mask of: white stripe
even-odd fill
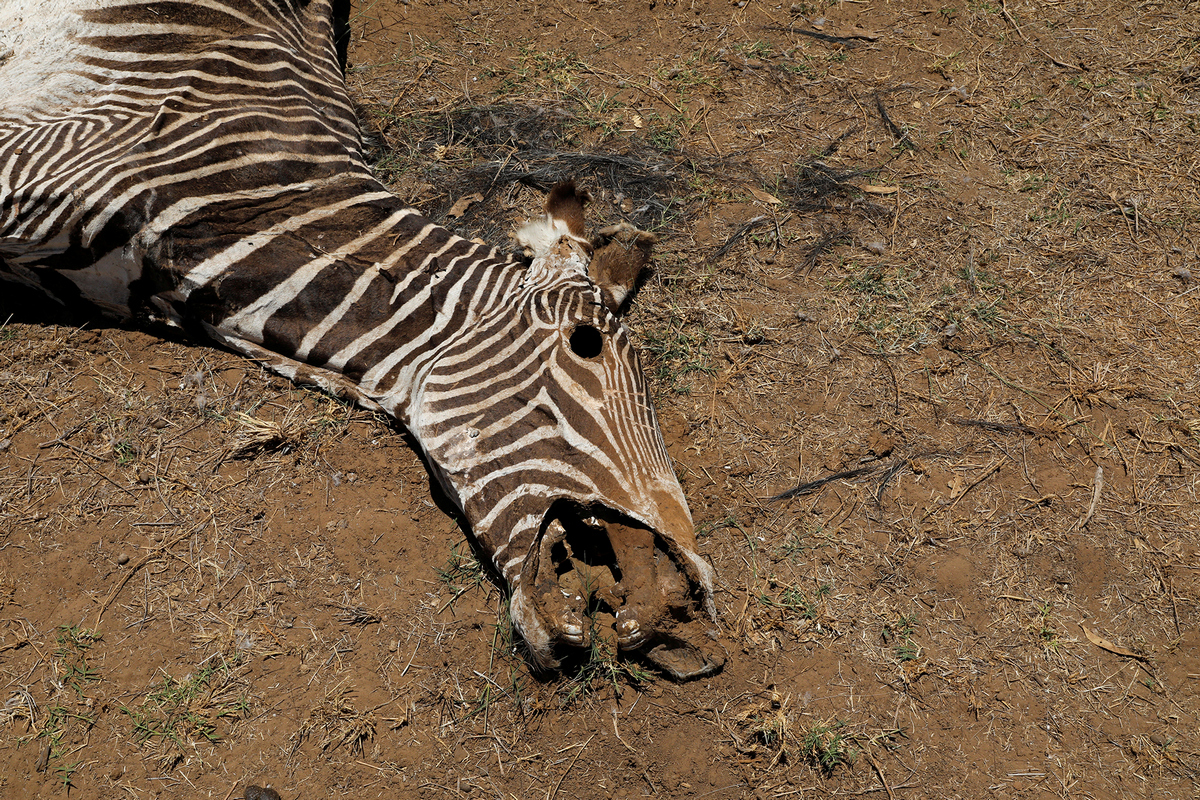
[[[327,218],[355,205],[393,197],[386,192],[376,192],[347,199],[334,204],[321,206],[296,217],[292,217],[261,232],[250,235],[211,257],[195,267],[184,276],[180,290],[185,298],[195,289],[206,284],[234,263],[245,259],[283,234],[293,232],[316,221]]]
[[[261,342],[263,337],[263,329],[268,319],[281,308],[296,297],[327,267],[356,252],[407,217],[418,213],[410,209],[402,209],[354,240],[301,266],[285,280],[222,323],[222,327],[231,327],[244,337],[252,341]]]

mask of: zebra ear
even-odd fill
[[[579,238],[584,238],[584,205],[591,199],[586,190],[578,190],[573,180],[568,180],[554,186],[547,197],[545,205],[546,214],[550,218],[563,224],[572,236]]]
[[[605,305],[613,314],[617,314],[637,284],[650,259],[652,249],[658,240],[654,234],[639,230],[624,221],[600,230],[592,240],[593,254],[588,270],[590,278],[601,290]]]
[[[617,314],[635,287],[648,262],[657,237],[623,222],[602,229],[589,240],[585,238],[584,207],[590,198],[586,191],[578,189],[573,181],[566,181],[553,187],[545,201],[545,216],[529,222],[517,231],[516,238],[528,256],[535,259],[546,257],[565,239],[572,240],[591,256],[588,265],[588,275],[601,291],[604,304],[613,314]]]

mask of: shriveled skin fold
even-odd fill
[[[478,539],[512,589],[511,616],[539,664],[553,665],[557,646],[584,646],[601,634],[682,678],[709,673],[721,664],[720,650],[709,636],[714,575],[697,551],[689,510],[662,441],[638,358],[618,314],[647,260],[654,238],[622,224],[585,239],[584,198],[569,182],[551,192],[543,215],[520,231],[530,263],[455,235],[404,204],[371,176],[338,60],[330,1],[0,0],[0,279],[14,280],[78,310],[186,328],[239,351],[280,374],[390,414],[412,431],[437,479],[462,510]]]

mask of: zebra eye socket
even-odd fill
[[[590,359],[600,355],[603,345],[603,339],[599,330],[591,325],[579,325],[574,328],[570,336],[569,342],[572,352],[579,357],[585,359]]]

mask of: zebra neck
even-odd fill
[[[488,246],[468,241],[431,222],[373,181],[341,180],[322,185],[299,185],[268,199],[258,198],[252,203],[229,202],[179,221],[163,234],[150,263],[161,264],[166,274],[152,283],[171,287],[150,297],[151,306],[180,322],[199,321],[209,333],[240,350],[270,361],[274,370],[324,386],[323,380],[337,380],[339,392],[407,419],[406,408],[424,365],[470,330],[470,324],[519,283],[521,267]]]

